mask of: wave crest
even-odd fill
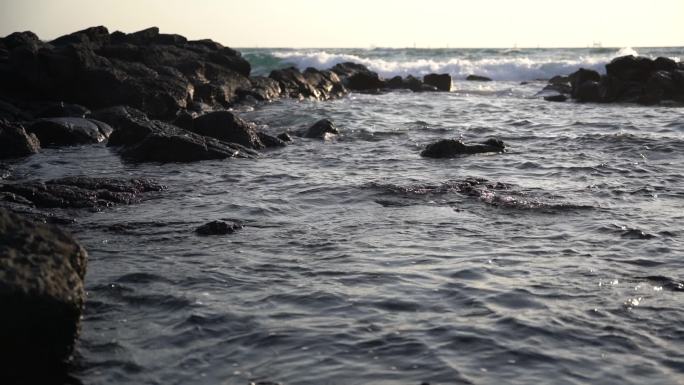
[[[547,79],[560,74],[569,74],[580,68],[586,68],[595,70],[601,73],[605,72],[605,64],[615,57],[626,55],[639,55],[634,49],[628,47],[606,53],[581,55],[576,58],[533,57],[533,55],[519,55],[511,56],[500,54],[494,54],[479,58],[461,57],[441,58],[409,58],[398,55],[389,55],[385,58],[373,57],[367,57],[357,54],[319,50],[276,51],[271,53],[274,57],[279,59],[283,65],[293,65],[301,70],[310,67],[321,69],[326,69],[343,62],[354,62],[363,64],[383,77],[388,78],[398,75],[403,76],[409,75],[422,76],[431,73],[448,73],[456,79],[462,79],[471,74],[475,74],[489,77],[495,80],[508,81],[518,81],[538,79]]]

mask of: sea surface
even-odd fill
[[[71,229],[89,252],[86,310],[73,375],[85,384],[245,384],[267,380],[288,385],[358,384],[684,384],[684,108],[678,106],[607,105],[545,102],[537,94],[547,78],[585,67],[601,70],[611,58],[627,53],[684,58],[684,48],[604,48],[596,49],[470,50],[448,49],[242,49],[258,75],[286,66],[327,68],[341,61],[359,61],[384,76],[449,72],[455,79],[451,93],[394,92],[378,95],[352,93],[342,99],[323,102],[286,100],[236,110],[271,134],[302,129],[322,118],[332,118],[343,134],[330,141],[299,139],[284,149],[265,151],[259,160],[234,159],[183,164],[138,164],[125,162],[103,145],[48,149],[14,166],[18,177],[45,179],[74,175],[156,178],[169,189],[137,205],[80,213]],[[507,153],[474,155],[451,159],[423,159],[418,154],[425,145],[444,137],[476,142],[492,137],[501,138],[508,147]],[[199,237],[192,230],[213,219],[242,222],[244,229],[228,236]],[[470,73],[492,77],[496,81],[484,83],[462,81]],[[461,188],[467,180],[478,184],[473,192]]]

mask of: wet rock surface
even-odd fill
[[[307,138],[324,139],[331,135],[339,135],[339,129],[335,125],[330,119],[321,119],[315,123],[307,129],[301,133],[303,137]]]
[[[236,157],[254,158],[258,156],[256,152],[238,144],[225,142],[217,139],[197,134],[161,121],[132,119],[123,121],[111,136],[107,146],[118,146],[121,154],[125,159],[141,162],[188,162]]]
[[[0,120],[0,159],[16,158],[31,155],[37,153],[40,149],[40,144],[35,135],[28,133],[22,125],[18,124],[10,123],[4,120]]]
[[[497,139],[489,139],[481,143],[468,145],[459,140],[451,139],[444,139],[428,145],[420,154],[422,157],[437,158],[452,158],[460,155],[464,155],[480,153],[497,153],[504,152],[506,147],[502,141]]]
[[[684,72],[681,68],[681,64],[665,57],[651,58],[629,55],[616,58],[606,65],[606,75],[601,75],[597,71],[582,68],[566,77],[570,88],[558,80],[566,78],[559,76],[552,78],[544,90],[554,90],[563,95],[569,95],[578,102],[599,103],[637,103],[645,105],[653,105],[665,101],[684,102]]]
[[[240,224],[232,222],[219,221],[217,220],[205,224],[197,228],[195,231],[198,235],[206,236],[213,235],[222,235],[231,234],[238,230],[244,227]]]
[[[482,82],[492,81],[492,79],[488,77],[477,75],[470,75],[466,77],[467,82],[468,81],[484,81]]]
[[[144,197],[145,193],[158,192],[164,190],[164,186],[153,180],[146,179],[94,178],[88,177],[68,177],[46,181],[47,182],[32,181],[13,183],[7,183],[0,185],[0,192],[3,196],[3,200],[39,208],[87,208],[96,209],[121,204],[131,204],[140,202]]]
[[[37,377],[63,365],[69,358],[79,334],[81,317],[85,300],[84,279],[86,271],[87,253],[71,236],[59,228],[34,222],[0,208],[0,302],[3,310],[0,319],[0,358],[3,363],[3,372],[1,376],[13,384],[18,378]]]
[[[235,114],[229,111],[217,111],[206,114],[194,119],[191,130],[198,134],[218,139],[222,141],[234,143],[253,149],[261,149],[265,147],[261,141],[254,124],[248,122],[242,119]]]
[[[50,118],[40,119],[34,122],[29,126],[28,130],[37,136],[43,146],[63,146],[85,144],[98,143],[104,141],[112,133],[113,129],[107,124],[98,120],[70,117],[62,117],[60,118]]]

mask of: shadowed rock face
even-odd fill
[[[81,104],[92,109],[124,104],[140,109],[155,118],[167,118],[173,116],[177,110],[187,108],[191,102],[196,101],[229,104],[237,100],[237,89],[252,87],[248,77],[251,69],[249,63],[236,51],[211,41],[190,41],[179,35],[161,34],[156,27],[130,34],[118,32],[111,33],[104,27],[94,27],[58,38],[48,43],[43,43],[32,33],[13,34],[0,40],[0,46],[4,45],[7,52],[7,58],[0,57],[0,79],[9,96],[19,99],[55,100]]]
[[[85,299],[83,280],[86,273],[87,253],[70,235],[55,227],[33,222],[0,208],[0,301],[2,312],[0,319],[0,358],[3,364],[3,376],[11,377],[16,374],[26,375],[26,370],[38,374],[45,368],[58,366],[69,358],[79,333],[80,321]]]
[[[495,139],[489,139],[486,141],[479,144],[467,145],[460,140],[448,139],[444,139],[434,143],[430,144],[419,154],[424,157],[437,158],[452,158],[461,155],[493,152],[497,153],[505,151],[505,145],[501,140]]]
[[[23,126],[17,124],[13,124],[3,120],[0,120],[0,159],[15,158],[34,154],[38,152],[40,148],[40,144],[35,135],[27,133]]]
[[[229,111],[218,111],[208,113],[197,118],[193,122],[192,131],[198,134],[218,139],[222,141],[234,143],[253,149],[261,149],[265,147],[261,141],[257,132],[255,125],[246,121]]]
[[[425,84],[433,86],[437,88],[438,90],[447,92],[451,90],[452,80],[451,76],[446,73],[444,74],[429,74],[424,76],[423,81]]]
[[[117,120],[116,130],[112,134],[108,142],[108,146],[119,146],[121,155],[128,160],[142,162],[188,162],[235,157],[252,158],[258,157],[258,153],[239,144],[226,142],[213,138],[204,136],[160,121],[137,119],[119,110],[112,118]]]
[[[49,118],[37,120],[29,126],[29,131],[37,136],[43,146],[64,146],[84,144],[97,143],[104,141],[113,131],[111,127],[107,124],[96,120],[71,117],[63,117],[59,118]]]
[[[612,102],[627,103],[638,103],[646,105],[656,104],[664,100],[668,100],[684,102],[684,69],[681,64],[669,58],[659,57],[654,60],[649,58],[630,55],[616,58],[606,65],[606,75],[601,75],[596,71],[583,68],[567,76],[572,87],[568,90],[555,84],[548,84],[545,90],[552,89],[564,94],[570,94],[572,98],[580,102],[608,103]]]

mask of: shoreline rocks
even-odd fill
[[[566,77],[554,77],[544,89],[558,92],[559,95],[566,95],[579,102],[588,103],[636,103],[644,105],[653,105],[665,101],[684,102],[684,64],[665,57],[651,58],[630,55],[615,58],[606,65],[606,74],[602,75],[595,71],[582,68]],[[553,101],[561,101],[559,96],[553,100],[544,98]]]
[[[35,135],[31,133],[27,133],[23,125],[10,123],[4,120],[0,120],[0,159],[16,158],[31,155],[40,151],[40,144]]]
[[[0,208],[0,301],[4,313],[0,320],[0,358],[4,366],[2,377],[41,377],[46,369],[50,371],[63,365],[69,360],[80,331],[80,323],[85,301],[84,279],[86,271],[87,253],[70,235],[56,227],[34,222]]]
[[[459,140],[451,139],[443,139],[429,145],[419,154],[423,157],[434,158],[453,158],[462,155],[481,153],[500,153],[505,152],[506,145],[501,140],[495,139],[489,139],[481,143],[477,144],[468,145]]]

